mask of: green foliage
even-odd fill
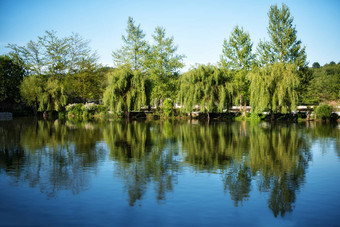
[[[314,62],[312,66],[312,68],[320,68],[321,67],[319,63],[318,62]]]
[[[111,111],[118,113],[122,112],[126,112],[140,110],[141,107],[147,105],[146,84],[146,80],[143,74],[139,71],[132,71],[126,67],[122,67],[109,75],[109,84],[104,93],[103,100],[105,105],[109,107]]]
[[[104,75],[95,71],[82,71],[84,72],[80,72],[70,75],[69,75],[65,78],[64,82],[67,92],[68,96],[74,101],[83,102],[85,102],[89,100],[99,100],[102,96],[103,92],[103,88],[102,84],[105,79]]]
[[[44,88],[42,96],[40,100],[40,104],[39,109],[43,111],[54,111],[52,110],[58,111],[62,110],[65,105],[66,105],[67,101],[67,97],[65,93],[64,85],[57,79],[49,78],[44,85]]]
[[[182,105],[182,111],[187,112],[192,112],[195,106],[196,105],[200,105],[201,112],[207,112],[216,111],[221,112],[225,109],[228,109],[231,105],[231,98],[232,88],[230,83],[231,79],[228,74],[227,71],[219,69],[215,66],[207,65],[199,65],[199,66],[191,70],[183,75],[181,79],[181,84],[179,96],[179,99]]]
[[[242,27],[240,28],[236,26],[230,36],[228,42],[225,38],[223,45],[223,54],[221,57],[220,65],[224,68],[231,69],[238,69],[236,70],[244,69],[246,70],[250,68],[254,60],[255,56],[252,52],[252,43],[250,38],[249,33],[245,32]]]
[[[299,84],[299,80],[295,65],[291,64],[275,63],[272,65],[268,65],[264,67],[256,69],[249,73],[248,77],[251,82],[250,87],[250,97],[252,109],[252,113],[260,113],[268,108],[272,112],[281,112],[283,113],[290,112],[296,108],[297,100],[297,89]]]
[[[329,104],[323,103],[325,104],[320,104],[315,110],[315,111],[317,118],[324,119],[329,119],[331,116],[333,110],[332,106],[327,105]]]
[[[147,59],[147,54],[149,50],[149,45],[144,39],[145,35],[143,31],[140,27],[140,25],[136,26],[134,21],[132,17],[128,17],[128,25],[126,31],[127,35],[125,37],[123,34],[122,38],[124,45],[118,50],[113,52],[112,55],[114,60],[114,64],[119,67],[126,66],[130,67],[134,70],[144,70],[145,66],[145,62]]]
[[[283,3],[281,9],[276,5],[271,6],[268,14],[269,18],[268,34],[270,38],[270,41],[260,41],[257,50],[257,54],[259,62],[262,65],[269,63],[279,62],[284,63],[294,64],[301,69],[307,65],[306,58],[305,47],[302,48],[301,41],[297,39],[297,32],[295,27],[293,24],[293,18],[290,14],[289,8]]]
[[[163,106],[162,108],[165,115],[166,116],[168,117],[172,115],[173,111],[173,101],[171,99],[167,99],[163,102]]]
[[[23,81],[20,86],[20,93],[23,100],[28,106],[32,106],[35,112],[35,115],[39,107],[39,103],[42,103],[43,91],[44,82],[40,76],[33,75],[24,78]]]
[[[22,81],[25,74],[25,71],[23,67],[15,62],[16,61],[8,56],[4,55],[5,56],[0,56],[0,103],[5,102],[10,103],[19,102],[20,100],[20,95],[19,88],[21,81]]]
[[[161,76],[159,77],[165,76],[169,76],[175,73],[184,66],[183,61],[184,55],[176,54],[177,48],[174,43],[174,37],[166,37],[165,29],[161,27],[157,27],[154,32],[152,36],[154,40],[154,44],[151,46],[151,50],[148,57],[148,67],[151,74],[155,74]]]
[[[89,46],[89,41],[85,40],[77,34],[73,34],[69,36],[61,38],[58,37],[56,31],[46,31],[44,36],[38,37],[38,41],[31,41],[26,44],[26,46],[20,46],[13,44],[9,44],[8,47],[13,51],[9,54],[18,59],[22,59],[26,69],[28,70],[30,74],[43,75],[47,75],[55,78],[59,78],[63,77],[67,74],[72,74],[80,71],[92,69],[95,65],[98,58],[95,52],[92,52]]]
[[[329,64],[322,67],[312,69],[313,77],[310,83],[304,94],[310,101],[310,103],[317,103],[329,100],[336,100],[340,99],[340,65],[331,65]]]
[[[154,103],[158,106],[161,102],[167,98],[175,99],[179,88],[178,79],[178,71],[184,66],[183,61],[184,55],[176,54],[177,48],[174,44],[174,37],[166,37],[165,29],[161,27],[157,27],[153,36],[154,42],[148,55],[148,61],[146,62],[149,75],[150,73],[151,91],[151,100],[154,105]]]

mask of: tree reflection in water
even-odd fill
[[[274,125],[265,123],[255,124],[243,122],[226,123],[174,122],[167,121],[135,122],[116,121],[108,123],[78,123],[55,121],[28,121],[21,120],[1,124],[0,169],[0,173],[10,176],[14,183],[28,182],[31,187],[38,187],[50,197],[56,197],[60,190],[68,190],[75,194],[90,187],[91,182],[90,178],[101,165],[101,160],[112,163],[115,176],[121,178],[131,206],[143,200],[147,191],[153,188],[157,201],[164,202],[168,193],[179,183],[178,175],[190,169],[198,173],[204,172],[219,174],[224,185],[224,191],[229,194],[235,206],[244,205],[251,195],[251,190],[255,189],[268,195],[268,206],[276,217],[293,211],[297,193],[305,181],[306,170],[311,159],[310,148],[314,139],[340,141],[338,126],[324,125],[316,127],[314,123],[303,125]],[[337,151],[339,154],[339,142],[336,142]]]
[[[46,193],[48,197],[56,197],[59,191],[64,190],[72,191],[73,194],[77,194],[88,187],[89,183],[89,172],[95,171],[99,160],[104,154],[103,150],[95,144],[101,137],[100,129],[87,129],[82,125],[76,126],[72,124],[64,124],[57,120],[53,122],[49,121],[37,121],[30,123],[24,121],[11,125],[7,125],[0,129],[6,131],[2,136],[3,144],[9,144],[5,141],[17,140],[12,143],[17,145],[8,148],[8,145],[1,147],[0,156],[1,163],[0,168],[4,170],[9,176],[14,176],[14,180],[18,183],[22,181],[28,182],[31,187],[39,187],[42,193]]]
[[[132,207],[137,200],[141,200],[146,192],[148,185],[152,182],[154,186],[158,201],[165,200],[165,194],[173,189],[173,184],[177,179],[177,173],[179,170],[179,163],[175,160],[178,153],[173,147],[177,145],[173,139],[173,133],[172,129],[174,126],[168,122],[159,122],[158,124],[144,123],[139,123],[135,122],[128,124],[121,122],[114,122],[104,129],[104,138],[110,150],[110,157],[117,162],[115,166],[117,176],[122,177],[125,183],[125,187],[128,192],[129,198],[129,203]]]
[[[268,202],[269,207],[273,212],[275,217],[279,215],[284,216],[285,212],[290,212],[295,201],[295,193],[304,181],[305,171],[311,158],[309,148],[310,144],[304,135],[293,125],[286,126],[281,124],[277,126],[263,123],[263,125],[255,125],[243,123],[235,124],[225,124],[199,125],[195,126],[187,125],[182,125],[181,137],[186,157],[186,161],[198,169],[213,172],[221,172],[225,190],[229,192],[231,198],[236,206],[249,198],[252,179],[257,181],[259,191],[270,191],[270,196]]]

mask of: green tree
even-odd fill
[[[340,83],[340,65],[332,65],[328,64],[322,67],[310,69],[312,74],[313,74],[313,78],[310,83],[304,95],[306,96],[306,100],[308,100],[308,103],[316,103],[316,104],[321,102],[332,101],[340,99],[340,93],[339,89]]]
[[[118,113],[123,112],[127,112],[139,110],[142,106],[147,105],[147,92],[146,94],[147,86],[147,82],[144,75],[139,71],[132,71],[130,68],[122,67],[111,73],[108,78],[109,84],[104,93],[103,98],[104,104],[110,108],[110,110]]]
[[[176,54],[177,48],[174,43],[174,37],[166,37],[165,29],[161,27],[156,27],[153,37],[154,43],[151,47],[147,64],[148,69],[152,85],[151,100],[157,103],[157,105],[162,103],[164,99],[169,98],[175,99],[176,94],[178,89],[177,82],[179,70],[184,66],[183,61],[184,55]]]
[[[15,44],[9,44],[8,46],[11,50],[10,55],[17,59],[22,59],[25,67],[31,75],[47,75],[55,78],[60,79],[67,74],[70,74],[95,67],[95,64],[98,58],[95,52],[92,52],[89,46],[89,41],[83,39],[79,34],[73,33],[72,35],[60,38],[57,36],[57,32],[53,31],[46,31],[44,36],[39,36],[37,41],[30,41],[24,46],[19,46]]]
[[[67,97],[65,92],[65,88],[62,82],[57,79],[49,78],[45,83],[40,106],[40,110],[45,111],[61,111],[63,108],[67,103]]]
[[[220,69],[215,66],[207,65],[199,65],[199,66],[191,70],[183,75],[181,79],[181,84],[179,96],[180,101],[182,105],[183,110],[187,112],[192,112],[195,106],[199,103],[201,112],[206,112],[217,111],[222,112],[222,110],[230,107],[231,103],[231,94],[232,90],[230,82],[230,78],[226,71]]]
[[[250,97],[252,109],[252,113],[260,113],[267,109],[272,113],[281,112],[285,113],[290,112],[296,108],[297,100],[297,90],[299,83],[298,73],[294,64],[274,63],[274,64],[265,66],[265,67],[255,69],[247,75],[251,81],[250,88]]]
[[[318,62],[314,62],[312,66],[312,68],[320,68],[320,64]]]
[[[253,71],[250,76],[251,82],[251,104],[254,112],[261,111],[268,107],[270,111],[276,112],[280,111],[289,112],[296,107],[298,94],[302,97],[306,90],[310,82],[312,74],[307,68],[306,56],[305,49],[302,45],[301,41],[297,39],[297,31],[293,23],[293,18],[290,13],[289,9],[284,3],[280,9],[277,5],[271,6],[268,14],[269,20],[269,25],[267,29],[270,41],[260,41],[257,49],[257,53],[259,66],[264,66],[264,69],[260,69],[260,74],[258,70]],[[254,75],[258,75],[262,74],[263,78]],[[277,74],[282,72],[282,76]]]
[[[11,57],[4,55],[5,56],[0,56],[0,99],[1,109],[3,109],[10,110],[12,105],[20,101],[20,95],[19,88],[20,84],[23,79],[25,72],[24,68],[17,64]]]
[[[230,36],[228,40],[224,40],[222,54],[220,62],[220,65],[224,68],[228,70],[234,70],[233,75],[233,79],[232,83],[233,87],[233,95],[239,98],[235,100],[240,106],[240,112],[243,104],[245,106],[248,99],[249,83],[246,76],[248,71],[253,63],[255,56],[252,52],[252,43],[250,38],[249,33],[245,32],[242,27],[240,28],[236,26]],[[243,110],[243,116],[245,116],[245,110]]]
[[[163,111],[165,115],[165,116],[170,117],[173,112],[173,101],[170,99],[166,99],[163,104]]]
[[[252,53],[252,43],[250,38],[249,33],[245,32],[242,27],[240,28],[236,26],[230,36],[228,40],[224,39],[223,48],[220,63],[221,66],[228,69],[233,69],[237,70],[244,69],[248,70],[251,66],[255,57]]]
[[[156,74],[160,76],[168,76],[174,73],[178,73],[178,70],[184,67],[183,61],[184,55],[176,54],[177,48],[174,43],[174,37],[166,37],[166,33],[164,28],[160,27],[156,27],[153,37],[155,43],[151,47],[149,58],[149,70],[151,70],[153,74]]]
[[[333,110],[332,106],[327,105],[329,104],[324,103],[322,104],[320,104],[315,110],[316,116],[321,119],[325,120],[330,118]]]
[[[26,81],[26,85],[32,83],[38,79],[40,83],[36,86],[43,88],[35,93],[42,95],[39,98],[39,109],[44,111],[61,110],[66,103],[67,99],[67,95],[75,95],[79,99],[83,100],[87,98],[94,98],[94,92],[97,96],[98,81],[102,78],[96,78],[97,74],[94,73],[97,68],[96,62],[98,58],[95,52],[92,52],[89,46],[89,41],[83,39],[80,35],[73,33],[72,35],[60,38],[55,31],[46,31],[43,37],[38,37],[38,41],[30,41],[26,46],[19,46],[11,43],[7,46],[13,50],[9,54],[15,59],[22,59],[22,63],[30,75],[35,75],[40,78],[35,78]],[[28,105],[32,106],[32,103],[37,101],[27,96],[29,89],[26,89],[24,98]],[[37,104],[34,104],[35,109]]]
[[[38,112],[40,102],[42,101],[41,99],[43,95],[43,81],[41,77],[36,75],[32,75],[24,78],[20,86],[20,93],[23,100],[27,105],[33,107],[35,117],[37,114],[37,110]]]
[[[113,52],[112,54],[114,61],[115,65],[119,67],[119,66],[128,65],[134,70],[139,70],[143,71],[145,68],[145,62],[146,62],[149,49],[148,43],[144,40],[145,36],[144,32],[140,27],[140,25],[136,26],[134,21],[132,17],[128,17],[128,25],[126,30],[127,36],[122,35],[123,45],[119,50]]]
[[[83,70],[83,71],[76,73],[72,75],[68,75],[65,79],[64,83],[67,93],[68,97],[74,102],[81,102],[85,103],[89,100],[98,100],[102,97],[104,89],[103,81],[105,81],[105,75],[102,71],[98,70]]]
[[[263,65],[269,63],[279,62],[283,63],[296,64],[297,67],[301,68],[307,66],[306,58],[305,47],[303,47],[301,41],[297,39],[297,31],[293,23],[293,17],[291,16],[289,8],[283,3],[281,9],[276,5],[271,6],[268,14],[269,20],[269,25],[267,30],[269,35],[270,41],[260,41],[257,50],[259,59],[259,63]]]

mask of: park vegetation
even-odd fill
[[[275,113],[292,113],[298,104],[314,105],[340,101],[340,64],[332,62],[323,66],[316,62],[309,68],[304,46],[297,36],[297,31],[288,7],[282,3],[282,7],[274,5],[269,8],[268,40],[260,40],[257,47],[253,49],[253,43],[248,32],[241,27],[235,26],[229,37],[223,41],[220,60],[216,65],[197,65],[182,73],[184,55],[178,53],[173,37],[167,35],[165,28],[156,26],[151,43],[145,39],[145,33],[132,17],[128,18],[126,34],[122,36],[123,45],[112,53],[115,68],[105,67],[98,64],[98,55],[89,47],[89,42],[76,33],[60,38],[55,31],[49,31],[23,46],[9,43],[10,53],[0,57],[0,74],[1,78],[0,91],[0,103],[1,111],[12,111],[29,107],[36,116],[40,111],[45,114],[53,112],[69,112],[69,116],[95,114],[109,112],[120,115],[135,111],[155,109],[166,116],[179,115],[187,115],[198,109],[202,112],[208,113],[217,113],[230,112],[232,105],[239,105],[244,118],[246,114],[246,106],[250,104],[252,114],[259,114],[263,112]],[[174,111],[175,103],[181,106],[180,110]],[[90,103],[96,103],[89,109]],[[74,103],[81,103],[77,107]]]

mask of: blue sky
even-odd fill
[[[122,45],[121,37],[125,32],[128,17],[132,16],[138,25],[139,23],[146,34],[146,39],[152,42],[152,34],[156,26],[164,27],[168,36],[174,36],[175,42],[178,46],[178,53],[186,55],[185,62],[186,68],[196,63],[209,63],[216,64],[222,52],[222,44],[224,39],[228,38],[235,25],[243,26],[244,30],[248,31],[254,44],[253,49],[254,51],[260,39],[267,39],[268,13],[270,5],[285,3],[289,7],[296,26],[298,37],[306,47],[307,56],[310,64],[317,61],[322,65],[331,61],[340,62],[340,0],[296,0],[280,1],[260,0],[256,1],[250,0],[229,1],[225,0],[173,0],[169,1],[157,0],[142,1],[116,0],[33,0],[0,0],[0,54],[8,53],[9,49],[4,48],[8,43],[24,45],[31,40],[37,40],[37,36],[42,36],[46,30],[56,30],[59,37],[67,36],[74,32],[91,41],[90,45],[92,49],[97,51],[100,58],[99,62],[104,65],[113,66],[111,53]]]

